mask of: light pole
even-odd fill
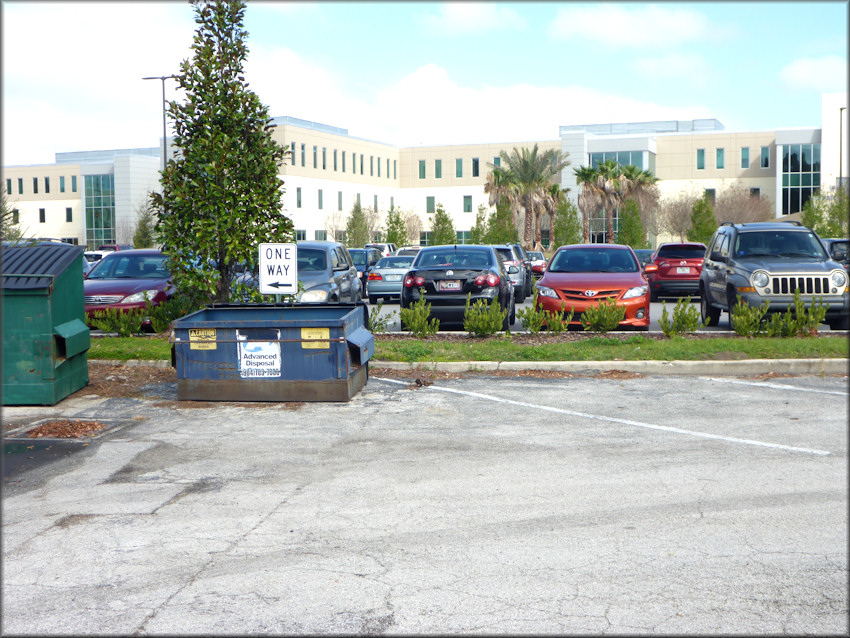
[[[174,80],[180,76],[174,75],[169,75],[167,76],[154,76],[141,78],[144,80],[152,80],[159,79],[162,83],[162,95],[163,111],[162,115],[163,119],[163,171],[167,164],[167,148],[166,125],[166,111],[165,88],[165,80],[173,78]]]

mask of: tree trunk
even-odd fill
[[[523,245],[526,250],[529,250],[533,239],[533,226],[534,204],[533,199],[529,202],[527,199],[525,210]]]
[[[613,221],[614,219],[614,207],[610,205],[606,207],[606,243],[612,244],[617,242],[615,240],[614,227]]]

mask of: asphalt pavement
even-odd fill
[[[593,370],[554,379],[484,373],[402,380],[375,364],[365,387],[347,403],[180,403],[174,383],[147,385],[141,398],[112,399],[81,393],[54,406],[4,408],[4,419],[65,417],[109,421],[110,430],[72,454],[4,480],[2,607],[3,634],[421,634],[425,633],[544,634],[793,634],[848,635],[847,373],[772,374],[647,374]]]

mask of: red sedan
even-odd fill
[[[613,299],[617,305],[625,308],[625,315],[619,326],[647,330],[650,323],[650,303],[648,286],[635,255],[630,246],[611,244],[585,244],[564,246],[558,249],[551,259],[544,275],[538,282],[537,306],[548,311],[560,313],[563,305],[564,314],[574,311],[570,326],[580,326],[583,313],[587,308],[597,306],[600,301]]]

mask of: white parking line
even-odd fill
[[[847,392],[830,391],[798,387],[790,385],[756,381],[745,381],[733,379],[723,378],[702,377],[702,379],[712,381],[734,384],[745,385],[760,387],[766,387],[783,390],[794,390],[804,392],[817,393],[841,396],[848,396]]]
[[[474,392],[464,391],[432,385],[422,387],[429,389],[529,408],[614,423],[629,425],[642,428],[658,430],[710,439],[742,444],[824,456],[832,454],[828,451],[790,446],[772,443],[713,434],[667,426],[639,422],[626,419],[596,415],[542,405],[523,402]],[[406,381],[375,377],[369,379],[402,385],[411,385]]]

